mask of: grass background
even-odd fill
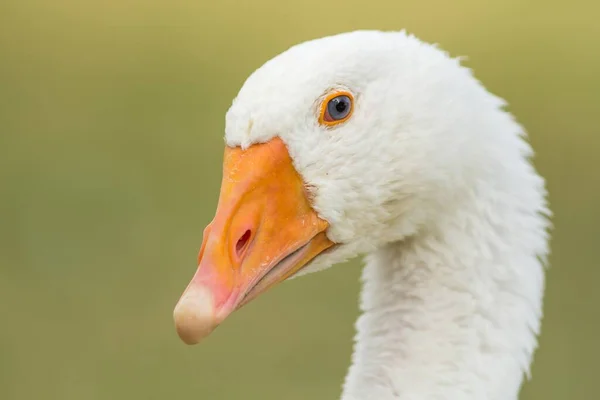
[[[600,173],[596,157],[600,149],[600,3],[590,0],[416,1],[370,0],[280,2],[273,0],[236,1],[132,0],[1,0],[0,5],[0,399],[60,400],[201,398],[208,399],[336,399],[349,361],[357,304],[359,260],[281,285],[231,317],[204,345],[190,349],[179,342],[172,325],[172,308],[193,273],[203,228],[213,215],[220,179],[224,113],[246,77],[263,62],[297,42],[357,28],[406,29],[462,57],[490,90],[509,101],[511,110],[527,128],[537,153],[535,164],[548,181],[555,226],[541,343],[533,369],[533,381],[524,385],[523,400],[593,399],[599,397],[600,328],[599,253],[600,223]]]

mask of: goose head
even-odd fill
[[[529,149],[519,138],[520,128],[502,109],[503,102],[486,91],[459,62],[438,49],[402,32],[359,31],[311,41],[293,47],[264,64],[247,79],[226,115],[226,143],[221,191],[215,217],[205,230],[196,273],[175,308],[174,317],[178,333],[185,343],[195,343],[207,335],[232,312],[274,285],[290,277],[323,269],[349,258],[428,230],[432,230],[471,193],[475,183],[489,179],[502,167],[505,157],[519,157]]]

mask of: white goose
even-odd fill
[[[248,78],[227,114],[223,180],[216,216],[205,231],[197,272],[175,308],[174,317],[179,336],[187,343],[195,343],[208,334],[231,313],[273,285],[295,275],[316,271],[360,254],[368,252],[353,361],[343,387],[342,400],[417,400],[432,399],[473,400],[516,400],[524,376],[528,372],[540,328],[544,282],[544,261],[548,251],[547,216],[544,182],[527,160],[533,154],[522,129],[503,108],[504,102],[487,91],[458,60],[404,32],[359,31],[299,44],[268,62]]]

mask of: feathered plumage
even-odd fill
[[[548,253],[548,226],[544,182],[528,161],[533,151],[524,139],[524,131],[504,108],[504,101],[486,91],[465,67],[442,51],[402,32],[360,31],[320,39],[297,45],[266,63],[247,79],[226,116],[226,145],[243,151],[278,138],[285,144],[294,167],[303,180],[313,210],[329,224],[325,235],[336,245],[318,255],[297,274],[313,272],[360,254],[367,254],[353,362],[345,382],[342,400],[414,400],[437,399],[468,400],[516,400],[523,377],[528,372],[540,327],[544,281],[543,261]],[[329,92],[342,89],[354,95],[355,109],[348,121],[333,127],[323,126],[318,119],[319,105]]]

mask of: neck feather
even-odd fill
[[[531,188],[510,196],[490,195],[489,200],[479,197],[449,213],[436,224],[436,229],[422,232],[410,239],[386,245],[368,256],[363,273],[364,284],[361,299],[362,314],[357,323],[357,333],[352,365],[345,381],[343,400],[413,400],[436,399],[469,400],[517,400],[523,377],[527,375],[540,326],[544,280],[543,260],[547,252],[547,225],[543,187],[534,184],[522,186]]]

